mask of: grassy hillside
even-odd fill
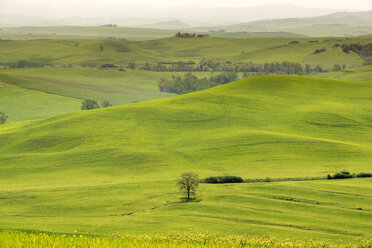
[[[32,68],[30,69],[6,70],[0,76],[2,80],[10,84],[33,89],[58,95],[82,99],[95,99],[98,101],[108,100],[116,105],[126,104],[135,101],[142,101],[155,99],[174,95],[172,94],[160,92],[157,84],[159,79],[163,77],[170,77],[174,74],[182,74],[180,73],[167,73],[143,71],[131,70],[124,71],[114,70],[102,70],[95,68]],[[205,72],[198,75],[207,75]]]
[[[34,90],[31,90],[3,83],[0,78],[0,103],[1,101],[0,111],[6,114],[8,117],[7,121],[11,122],[29,120],[49,117],[68,112],[79,110],[82,100],[50,94]]]
[[[268,62],[277,62],[288,61],[314,65],[319,64],[329,69],[335,64],[344,64],[349,67],[364,65],[363,59],[355,53],[345,53],[338,47],[333,47],[336,43],[340,44],[353,42],[370,43],[371,39],[367,37],[351,39],[341,38],[333,39],[327,38],[315,39],[293,38],[248,38],[244,39],[220,38],[208,38],[196,39],[171,38],[139,42],[89,40],[44,40],[22,41],[0,41],[0,65],[11,65],[20,60],[31,61],[58,66],[71,64],[78,66],[84,63],[94,63],[98,65],[108,62],[126,66],[129,62],[134,61],[138,64],[151,63],[156,63],[160,61],[186,61],[191,60],[198,61],[202,58],[219,58],[237,61]],[[314,54],[315,49],[327,48],[326,53]],[[294,41],[298,41],[298,44],[290,44]]]
[[[351,242],[372,237],[371,179],[363,179],[224,185],[202,185],[196,202],[182,202],[174,181],[183,171],[194,171],[204,176],[231,174],[246,178],[285,177],[310,177],[321,176],[345,169],[354,172],[369,172],[372,159],[372,135],[370,121],[372,84],[368,82],[349,82],[290,76],[262,76],[236,82],[204,91],[175,97],[93,111],[81,111],[37,121],[1,126],[0,131],[1,142],[0,157],[2,162],[0,168],[0,224],[3,229],[31,229],[61,232],[109,233],[116,231],[128,233],[153,233],[194,230],[228,234],[271,235],[279,237],[324,238]]]

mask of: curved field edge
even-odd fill
[[[229,247],[236,248],[241,247],[264,248],[277,248],[281,247],[304,248],[316,248],[320,247],[327,248],[369,248],[372,244],[372,240],[360,240],[353,243],[341,243],[337,244],[324,240],[314,240],[300,241],[292,239],[278,239],[273,237],[247,236],[232,235],[228,236],[218,236],[209,234],[194,232],[176,233],[178,232],[156,235],[151,234],[134,236],[132,235],[119,235],[91,236],[83,234],[63,234],[41,233],[11,232],[0,232],[0,246],[4,248],[15,248],[32,247],[36,248],[43,247],[43,248],[56,247],[64,248],[71,247],[92,248],[97,247],[102,248],[111,247],[134,247],[138,248],[161,247],[165,247],[192,248],[201,247],[210,248],[208,247],[219,248]]]

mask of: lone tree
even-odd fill
[[[96,109],[100,108],[99,103],[98,105],[97,101],[89,99],[87,99],[82,102],[82,104],[81,109],[83,110],[87,110]]]
[[[180,191],[182,191],[187,195],[187,199],[190,200],[191,198],[189,197],[195,195],[197,189],[199,184],[200,180],[197,174],[190,172],[186,172],[181,174],[181,177],[177,182],[178,187],[179,185]]]
[[[5,113],[0,112],[0,125],[5,123],[8,117],[4,114]]]

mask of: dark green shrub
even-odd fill
[[[314,52],[314,54],[318,54],[326,51],[326,48],[321,48],[323,49],[316,49]]]
[[[100,108],[100,107],[97,101],[89,99],[87,99],[82,102],[81,110],[87,110],[96,109]]]
[[[112,107],[113,106],[110,102],[106,100],[107,101],[103,101],[101,104],[102,109],[103,108]]]
[[[0,112],[0,125],[5,123],[8,117],[4,114],[5,113]]]
[[[235,176],[216,176],[212,177],[208,177],[202,180],[203,183],[217,184],[222,183],[243,183],[244,181],[241,177]]]
[[[361,173],[357,174],[357,177],[360,178],[372,177],[372,173]]]
[[[340,171],[342,172],[335,173],[333,176],[329,175],[328,174],[327,179],[340,179],[353,178],[354,176],[354,175],[347,171]]]

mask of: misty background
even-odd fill
[[[249,1],[233,0],[228,1],[214,0],[207,0],[191,1],[183,0],[173,1],[165,0],[156,2],[147,0],[134,1],[128,0],[82,0],[78,1],[66,0],[62,1],[52,0],[0,0],[0,26],[49,26],[72,25],[93,26],[114,23],[120,26],[135,27],[147,27],[175,29],[180,28],[186,29],[192,27],[214,26],[236,24],[268,19],[274,19],[321,16],[339,12],[349,12],[372,11],[372,1],[368,0],[340,1],[328,0],[266,0],[262,1],[256,0]]]

